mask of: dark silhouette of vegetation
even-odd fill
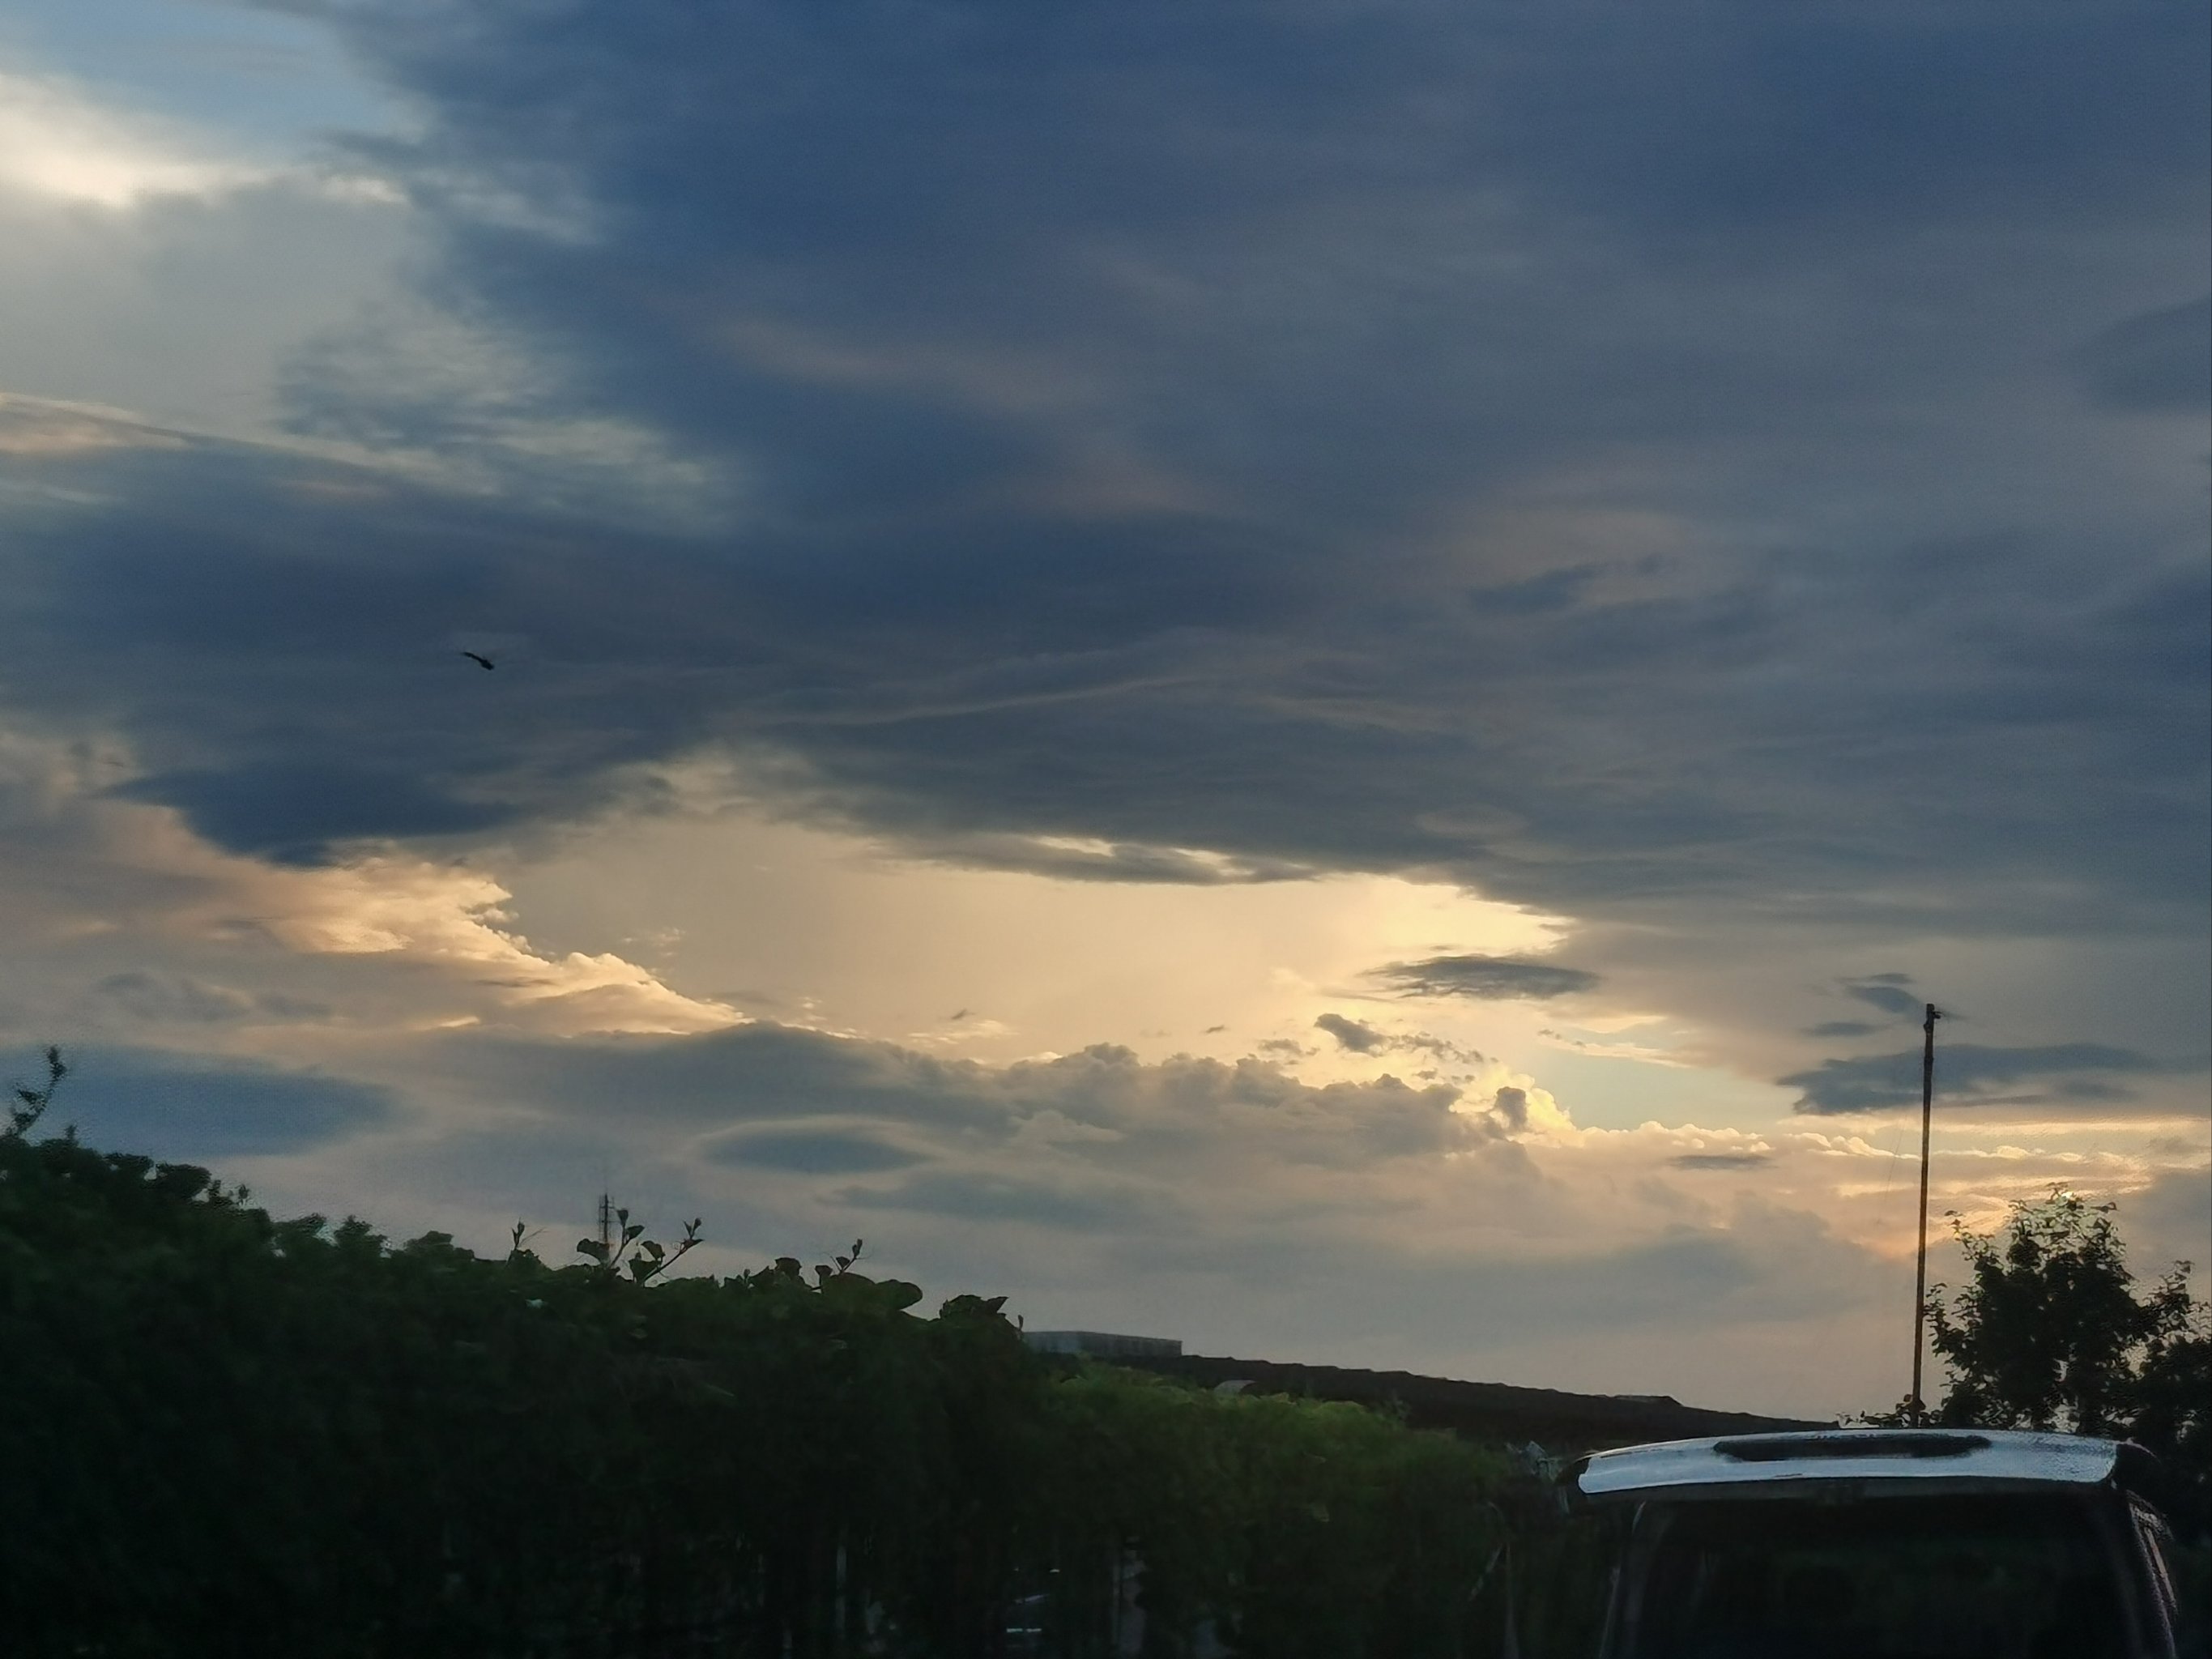
[[[1966,1256],[1969,1278],[1955,1292],[1944,1284],[1930,1287],[1931,1345],[1949,1370],[1947,1389],[1935,1419],[1944,1425],[2054,1431],[2136,1440],[2160,1455],[2169,1486],[2165,1504],[2181,1534],[2203,1543],[2212,1530],[2212,1308],[2188,1292],[2189,1262],[2179,1262],[2145,1291],[2129,1267],[2112,1203],[2095,1203],[2056,1186],[2043,1200],[2014,1201],[2004,1225],[1992,1233],[1975,1232],[1953,1214],[1953,1230]],[[1900,1422],[1906,1410],[1903,1404],[1866,1422]]]
[[[2117,1206],[2057,1188],[2039,1202],[2016,1201],[2001,1234],[1978,1234],[1954,1218],[1954,1231],[1968,1261],[1970,1281],[1948,1302],[1939,1294],[1932,1304],[1933,1346],[1952,1372],[1942,1410],[1946,1420],[2104,1435],[2128,1427],[2146,1370],[2158,1369],[2176,1348],[2204,1342],[2203,1308],[2188,1295],[2186,1263],[2181,1263],[2140,1298],[2113,1218]]]
[[[1507,1522],[1541,1509],[1498,1455],[1358,1407],[1237,1397],[1093,1367],[1064,1374],[1026,1350],[998,1299],[957,1295],[925,1318],[919,1286],[859,1273],[860,1247],[808,1272],[793,1257],[725,1279],[664,1272],[698,1241],[699,1220],[665,1250],[623,1212],[617,1241],[581,1240],[576,1266],[549,1267],[515,1234],[504,1259],[479,1258],[436,1231],[394,1247],[358,1218],[276,1220],[200,1169],[29,1136],[67,1069],[53,1054],[45,1089],[23,1091],[0,1147],[0,1512],[8,1517],[0,1620],[10,1653],[47,1655],[581,1656],[1103,1654],[1140,1610],[1146,1655],[1184,1655],[1207,1629],[1226,1651],[1274,1656],[1482,1655],[1499,1652],[1503,1592],[1537,1546],[1504,1559]]]
[[[48,1109],[56,1091],[69,1071],[58,1048],[49,1046],[43,1055],[48,1076],[43,1089],[17,1084],[12,1090],[15,1103],[9,1110],[9,1125],[4,1133],[10,1138],[21,1138],[27,1134]],[[74,1127],[70,1129],[69,1138],[74,1139]]]
[[[644,1224],[629,1223],[628,1208],[615,1209],[617,1235],[611,1242],[586,1237],[579,1239],[574,1249],[592,1261],[608,1276],[617,1276],[626,1267],[633,1282],[641,1284],[662,1273],[700,1242],[698,1229],[704,1224],[699,1218],[686,1224],[684,1236],[672,1254],[656,1241],[641,1239]],[[512,1235],[510,1259],[523,1254],[526,1222],[517,1222]],[[853,1259],[842,1255],[836,1258],[840,1272],[848,1267]],[[860,1247],[857,1240],[854,1249],[856,1255]]]
[[[2189,1263],[2180,1262],[2141,1295],[2113,1218],[2117,1207],[2056,1188],[2043,1200],[2014,1202],[2007,1224],[1996,1234],[1975,1233],[1954,1217],[1954,1231],[1966,1256],[1970,1279],[1954,1296],[1931,1300],[1932,1345],[1952,1373],[1938,1418],[1947,1424],[2045,1429],[2136,1439],[2161,1455],[2172,1486],[2168,1505],[2185,1530],[2202,1537],[2212,1512],[2212,1310],[2188,1293]]]

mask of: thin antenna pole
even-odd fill
[[[1936,1021],[1943,1017],[1933,1003],[1925,1005],[1923,1075],[1923,1116],[1920,1167],[1915,1326],[1908,1411],[1913,1426],[1924,1425],[1926,1413],[1922,1394],[1923,1365],[1926,1310],[1926,1251]]]

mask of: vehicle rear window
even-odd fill
[[[1679,1504],[1645,1511],[1650,1548],[1629,1608],[1625,1650],[1633,1659],[2123,1659],[2130,1650],[2126,1607],[2112,1558],[2084,1504],[2057,1496],[2025,1495],[1808,1503],[1786,1500]]]

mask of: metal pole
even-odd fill
[[[1925,1412],[1922,1394],[1923,1336],[1926,1312],[1926,1249],[1936,1021],[1943,1016],[1932,1003],[1925,1006],[1923,1075],[1923,1130],[1921,1145],[1915,1327],[1908,1413],[1914,1427],[1925,1424]]]

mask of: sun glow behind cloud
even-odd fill
[[[64,203],[121,211],[164,196],[207,196],[268,179],[276,170],[268,164],[223,154],[204,136],[176,124],[98,103],[82,89],[59,79],[0,70],[0,188],[11,188]]]
[[[617,818],[513,870],[517,900],[546,938],[661,937],[672,940],[654,959],[674,981],[778,1015],[882,1038],[930,1036],[978,1058],[1002,1060],[1079,1048],[1109,1032],[1141,1054],[1243,1054],[1267,1038],[1308,1042],[1317,1015],[1382,994],[1364,975],[1385,958],[1459,948],[1541,954],[1558,945],[1562,919],[1479,898],[1448,883],[1349,873],[1303,880],[1092,881],[922,860],[878,838],[735,810],[703,818]],[[1316,1050],[1310,1068],[1316,1076],[1364,1073]],[[1227,862],[1185,852],[1193,868],[1211,871]],[[1516,1028],[1510,1015],[1480,1021],[1485,1030]]]

